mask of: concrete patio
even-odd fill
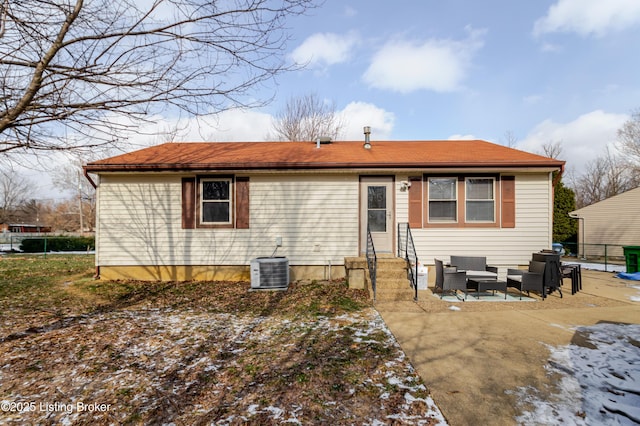
[[[449,302],[434,296],[431,289],[419,291],[419,301],[391,301],[377,302],[376,307],[429,389],[435,401],[451,425],[469,425],[473,424],[508,425],[517,424],[516,389],[529,386],[539,390],[542,397],[553,388],[554,380],[545,369],[550,353],[547,345],[580,344],[580,335],[575,333],[575,327],[593,325],[600,322],[610,322],[640,324],[640,302],[631,301],[632,296],[640,296],[639,283],[615,278],[614,273],[583,270],[583,290],[572,296],[570,283],[563,285],[564,298],[554,293],[543,301],[535,295],[535,302]]]

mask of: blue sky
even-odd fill
[[[433,1],[388,1],[329,1],[309,14],[291,21],[290,61],[307,64],[306,69],[279,77],[275,101],[265,109],[250,112],[242,119],[237,112],[222,114],[218,128],[199,132],[213,140],[262,140],[268,131],[269,115],[277,113],[290,97],[312,93],[331,102],[345,115],[345,139],[361,139],[363,125],[373,126],[372,139],[426,139],[477,138],[505,144],[508,131],[518,140],[515,147],[539,153],[542,144],[560,141],[569,167],[581,168],[615,142],[617,130],[635,108],[640,108],[640,0],[541,0],[537,1],[485,0],[481,2],[465,0]],[[243,129],[246,119],[263,124],[251,130]]]
[[[579,173],[586,163],[604,153],[607,146],[614,147],[617,130],[629,117],[631,111],[640,107],[640,0],[548,0],[526,1],[500,0],[433,0],[388,2],[358,0],[344,1],[328,0],[321,7],[287,22],[291,35],[287,60],[307,65],[304,69],[282,75],[277,80],[277,86],[266,87],[256,97],[275,95],[274,101],[265,108],[247,111],[232,111],[187,125],[174,139],[181,141],[219,141],[264,140],[270,131],[272,115],[282,110],[288,98],[312,93],[334,104],[346,123],[344,139],[363,139],[362,126],[372,126],[372,139],[406,140],[476,138],[506,144],[508,131],[516,140],[516,148],[538,153],[544,143],[561,142],[568,169]],[[171,127],[171,117],[158,117],[156,128]],[[138,145],[165,142],[160,136],[137,141]]]

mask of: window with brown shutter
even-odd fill
[[[230,228],[245,229],[249,228],[249,177],[215,176],[199,176],[182,178],[182,229],[207,228]]]
[[[421,190],[422,194],[422,228],[484,228],[515,227],[515,197],[514,176],[503,177],[497,174],[484,173],[467,175],[459,174],[440,174],[426,175],[418,182],[412,181],[411,189],[422,186]],[[409,193],[409,216],[412,227],[417,227],[417,220],[414,215],[417,210],[413,204],[413,200],[417,200],[419,196]]]

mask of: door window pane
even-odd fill
[[[386,232],[386,210],[368,210],[368,222],[369,228],[371,232]]]
[[[368,209],[386,209],[386,186],[368,186]]]
[[[387,205],[386,194],[387,190],[386,186],[368,186],[368,197],[367,202],[368,210],[367,215],[369,228],[371,232],[386,232],[387,228],[386,219]]]

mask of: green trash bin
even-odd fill
[[[639,256],[640,258],[640,246],[623,246],[623,248],[626,264],[626,273],[634,273],[639,272],[638,261]]]

